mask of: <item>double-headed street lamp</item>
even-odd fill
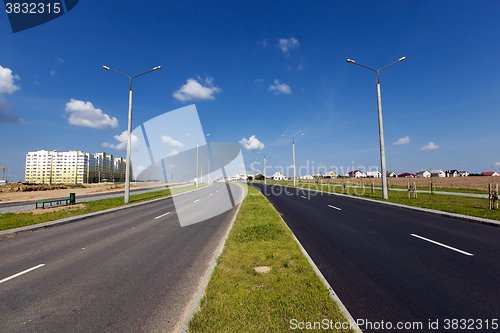
[[[128,127],[127,150],[126,162],[125,189],[125,193],[124,202],[127,203],[129,202],[130,183],[131,165],[130,161],[131,157],[131,139],[132,133],[131,135],[132,119],[132,103],[133,87],[132,83],[134,78],[138,77],[153,71],[161,70],[162,66],[157,66],[150,70],[132,77],[113,70],[106,66],[103,66],[104,69],[110,71],[114,72],[118,74],[126,77],[130,79],[129,105],[128,122]]]
[[[198,187],[198,174],[199,154],[199,140],[202,138],[211,136],[209,135],[211,134],[206,134],[208,135],[197,138],[197,154],[196,171],[196,187]],[[191,137],[193,136],[188,133],[187,132],[187,136],[191,136]]]
[[[261,152],[257,152],[262,155],[263,155],[264,159],[264,182],[266,185],[266,178],[267,180],[266,173],[266,155],[268,155],[272,152],[270,152],[266,154],[262,154]]]
[[[403,57],[398,60],[392,63],[377,70],[357,63],[353,60],[349,59],[346,60],[347,63],[351,63],[368,69],[376,72],[377,78],[377,90],[378,112],[379,133],[380,149],[380,154],[382,174],[382,182],[383,198],[388,200],[387,176],[385,154],[385,150],[383,128],[382,114],[381,99],[380,86],[379,77],[379,73],[381,70],[393,65],[406,59],[406,57]]]
[[[304,136],[304,134],[302,134],[295,137],[290,137],[283,135],[282,136],[282,137],[291,139],[292,140],[293,150],[293,160],[294,178],[294,185],[295,187],[296,179],[296,175],[295,158],[295,151],[294,140],[299,137]]]

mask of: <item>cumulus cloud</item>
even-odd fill
[[[280,82],[277,78],[274,82],[274,85],[271,85],[269,88],[270,91],[274,91],[275,96],[276,95],[281,94],[291,94],[291,89],[288,85],[284,83],[280,83]]]
[[[425,151],[431,151],[439,148],[440,147],[432,142],[428,142],[430,143],[425,146],[421,148],[420,149],[420,150]]]
[[[10,110],[14,109],[14,106],[6,100],[4,99],[3,94],[12,94],[21,88],[15,84],[15,80],[20,80],[20,76],[12,74],[12,70],[8,68],[5,68],[0,65],[0,123],[14,123],[24,125],[28,125],[27,121],[19,115],[11,114]]]
[[[95,108],[91,102],[86,102],[78,100],[72,99],[66,105],[65,111],[70,114],[68,121],[70,125],[89,127],[96,129],[115,129],[119,127],[118,120],[114,117],[112,118],[106,114],[103,113],[101,109]]]
[[[407,136],[403,138],[401,138],[397,141],[392,144],[396,145],[402,145],[409,144],[410,140],[410,138],[411,137]]]
[[[296,39],[292,37],[288,39],[285,39],[281,38],[280,37],[278,46],[286,57],[288,57],[290,54],[290,50],[297,48],[301,45],[300,44],[297,39]]]
[[[115,144],[106,142],[102,143],[102,147],[109,148],[121,151],[125,151],[127,149],[127,145],[128,131],[126,130],[119,135],[115,135],[114,137],[119,143],[115,145]],[[132,134],[131,143],[131,150],[136,152],[139,146],[139,142],[138,137]]]
[[[174,149],[171,153],[166,156],[168,157],[175,156],[180,153],[178,151]]]
[[[500,166],[500,162],[497,162],[493,165],[497,166]]]
[[[244,138],[240,141],[239,142],[243,147],[246,150],[262,150],[265,148],[264,144],[257,139],[255,135],[252,135],[248,140]]]
[[[211,100],[215,99],[214,94],[222,92],[221,88],[213,85],[213,78],[209,77],[205,79],[204,85],[200,84],[201,79],[202,78],[198,77],[198,81],[192,78],[187,79],[187,83],[178,90],[173,93],[173,97],[174,97],[180,101],[184,102],[192,100]]]
[[[166,145],[170,147],[177,147],[181,148],[184,147],[184,144],[179,141],[175,140],[168,136],[162,135],[161,138],[162,142]]]
[[[55,70],[51,70],[50,73],[51,76],[55,76],[57,72]]]
[[[61,58],[57,58],[55,61],[56,64],[63,64],[64,62],[65,61]]]

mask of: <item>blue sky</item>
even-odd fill
[[[0,13],[0,165],[7,164],[9,181],[23,180],[25,153],[38,150],[80,150],[126,156],[118,139],[127,126],[129,80],[103,69],[103,65],[131,76],[141,73],[159,65],[164,68],[134,80],[133,128],[168,111],[195,104],[205,134],[211,133],[210,140],[240,144],[247,164],[264,159],[256,152],[269,153],[268,165],[285,168],[293,163],[291,140],[281,138],[282,134],[289,136],[306,135],[296,140],[297,170],[308,165],[310,174],[321,164],[328,170],[380,166],[379,155],[375,73],[345,62],[349,58],[376,70],[406,55],[406,60],[382,71],[380,76],[387,162],[388,170],[413,173],[420,169],[455,169],[479,172],[500,169],[499,129],[500,83],[500,1],[233,1],[229,2],[183,1],[103,1],[81,0],[73,10],[55,20],[25,31],[12,33],[6,12]],[[186,137],[170,137],[184,144]],[[242,138],[253,145],[241,145]]]

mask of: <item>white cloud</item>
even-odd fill
[[[174,156],[175,156],[180,153],[178,151],[174,149],[171,153],[167,155],[167,157]]]
[[[63,64],[64,62],[65,61],[61,58],[57,58],[55,61],[56,64]]]
[[[301,45],[300,44],[297,39],[296,39],[292,37],[288,39],[283,39],[281,38],[280,37],[278,46],[286,57],[288,57],[290,54],[290,50],[297,48]]]
[[[4,99],[2,95],[7,94],[12,94],[21,88],[15,84],[15,80],[20,80],[20,77],[17,75],[12,75],[12,71],[11,69],[0,66],[0,123],[15,123],[23,125],[28,125],[28,123],[25,119],[18,115],[12,114],[9,112],[15,107],[10,103]]]
[[[410,140],[410,138],[411,137],[407,136],[403,138],[401,138],[397,141],[392,144],[396,145],[400,145],[409,144]]]
[[[500,162],[497,162],[493,165],[497,166],[500,166]]]
[[[175,140],[168,136],[162,135],[161,138],[162,142],[166,145],[170,147],[180,147],[180,148],[184,147],[184,144],[179,141]]]
[[[50,73],[51,76],[55,76],[57,72],[55,70],[51,70]]]
[[[261,150],[265,148],[264,144],[261,142],[253,135],[248,140],[244,138],[240,141],[239,142],[243,147],[246,150]]]
[[[90,127],[96,129],[115,129],[119,127],[118,120],[114,117],[112,118],[106,114],[103,113],[101,109],[96,109],[91,102],[86,102],[78,100],[72,99],[66,105],[65,111],[71,114],[68,119],[70,125]]]
[[[119,143],[116,145],[111,143],[107,143],[107,142],[102,143],[102,147],[109,148],[121,151],[125,151],[127,149],[127,145],[128,131],[126,130],[119,135],[115,135],[114,137]],[[139,142],[138,137],[132,134],[131,143],[131,150],[135,152],[138,148],[139,146]]]
[[[429,151],[434,150],[439,148],[440,147],[432,142],[429,142],[429,144],[421,148],[420,149],[420,150],[425,151]]]
[[[209,77],[205,78],[205,86],[201,85],[198,81],[203,81],[198,76],[198,80],[191,78],[187,79],[187,83],[178,90],[173,93],[173,97],[183,102],[191,100],[211,100],[215,99],[214,94],[222,92],[221,88],[213,85],[213,78]]]
[[[141,165],[140,165],[135,169],[140,173],[146,169],[147,169],[147,168]]]
[[[281,94],[291,94],[291,89],[287,84],[283,83],[280,84],[280,82],[277,78],[274,82],[274,85],[271,85],[269,88],[270,91],[274,91],[275,96],[276,95]]]
[[[12,75],[12,70],[8,68],[5,68],[0,65],[0,95],[7,93],[8,94],[12,94],[18,90],[20,89],[20,87],[14,84],[14,80],[18,80],[21,78],[17,75]]]

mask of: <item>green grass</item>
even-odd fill
[[[389,191],[389,200],[383,199],[381,190],[375,189],[374,193],[371,193],[370,187],[358,188],[346,187],[344,191],[338,186],[333,185],[329,187],[321,186],[314,184],[297,184],[297,187],[305,188],[355,196],[390,202],[419,207],[454,213],[496,220],[500,220],[500,210],[489,210],[488,198],[480,198],[450,195],[445,195],[425,193],[418,193],[418,198],[408,198],[408,193],[400,191]]]
[[[128,205],[123,202],[124,201],[123,197],[118,197],[114,198],[85,202],[86,208],[49,212],[41,214],[25,213],[6,213],[0,215],[0,230],[4,230],[41,223],[69,217],[98,211]],[[130,195],[129,204],[156,199],[174,194],[185,192],[194,189],[194,185],[172,189],[172,194],[169,189],[141,194]],[[200,184],[200,187],[207,185],[205,184]]]
[[[205,294],[200,303],[200,309],[193,317],[189,324],[189,332],[283,332],[290,331],[290,321],[295,318],[300,322],[321,322],[324,318],[336,322],[347,322],[330,296],[328,291],[315,273],[295,241],[291,232],[281,219],[276,211],[263,195],[249,186],[247,196],[244,200],[206,290]],[[253,267],[265,266],[272,267],[269,273],[257,273]]]

